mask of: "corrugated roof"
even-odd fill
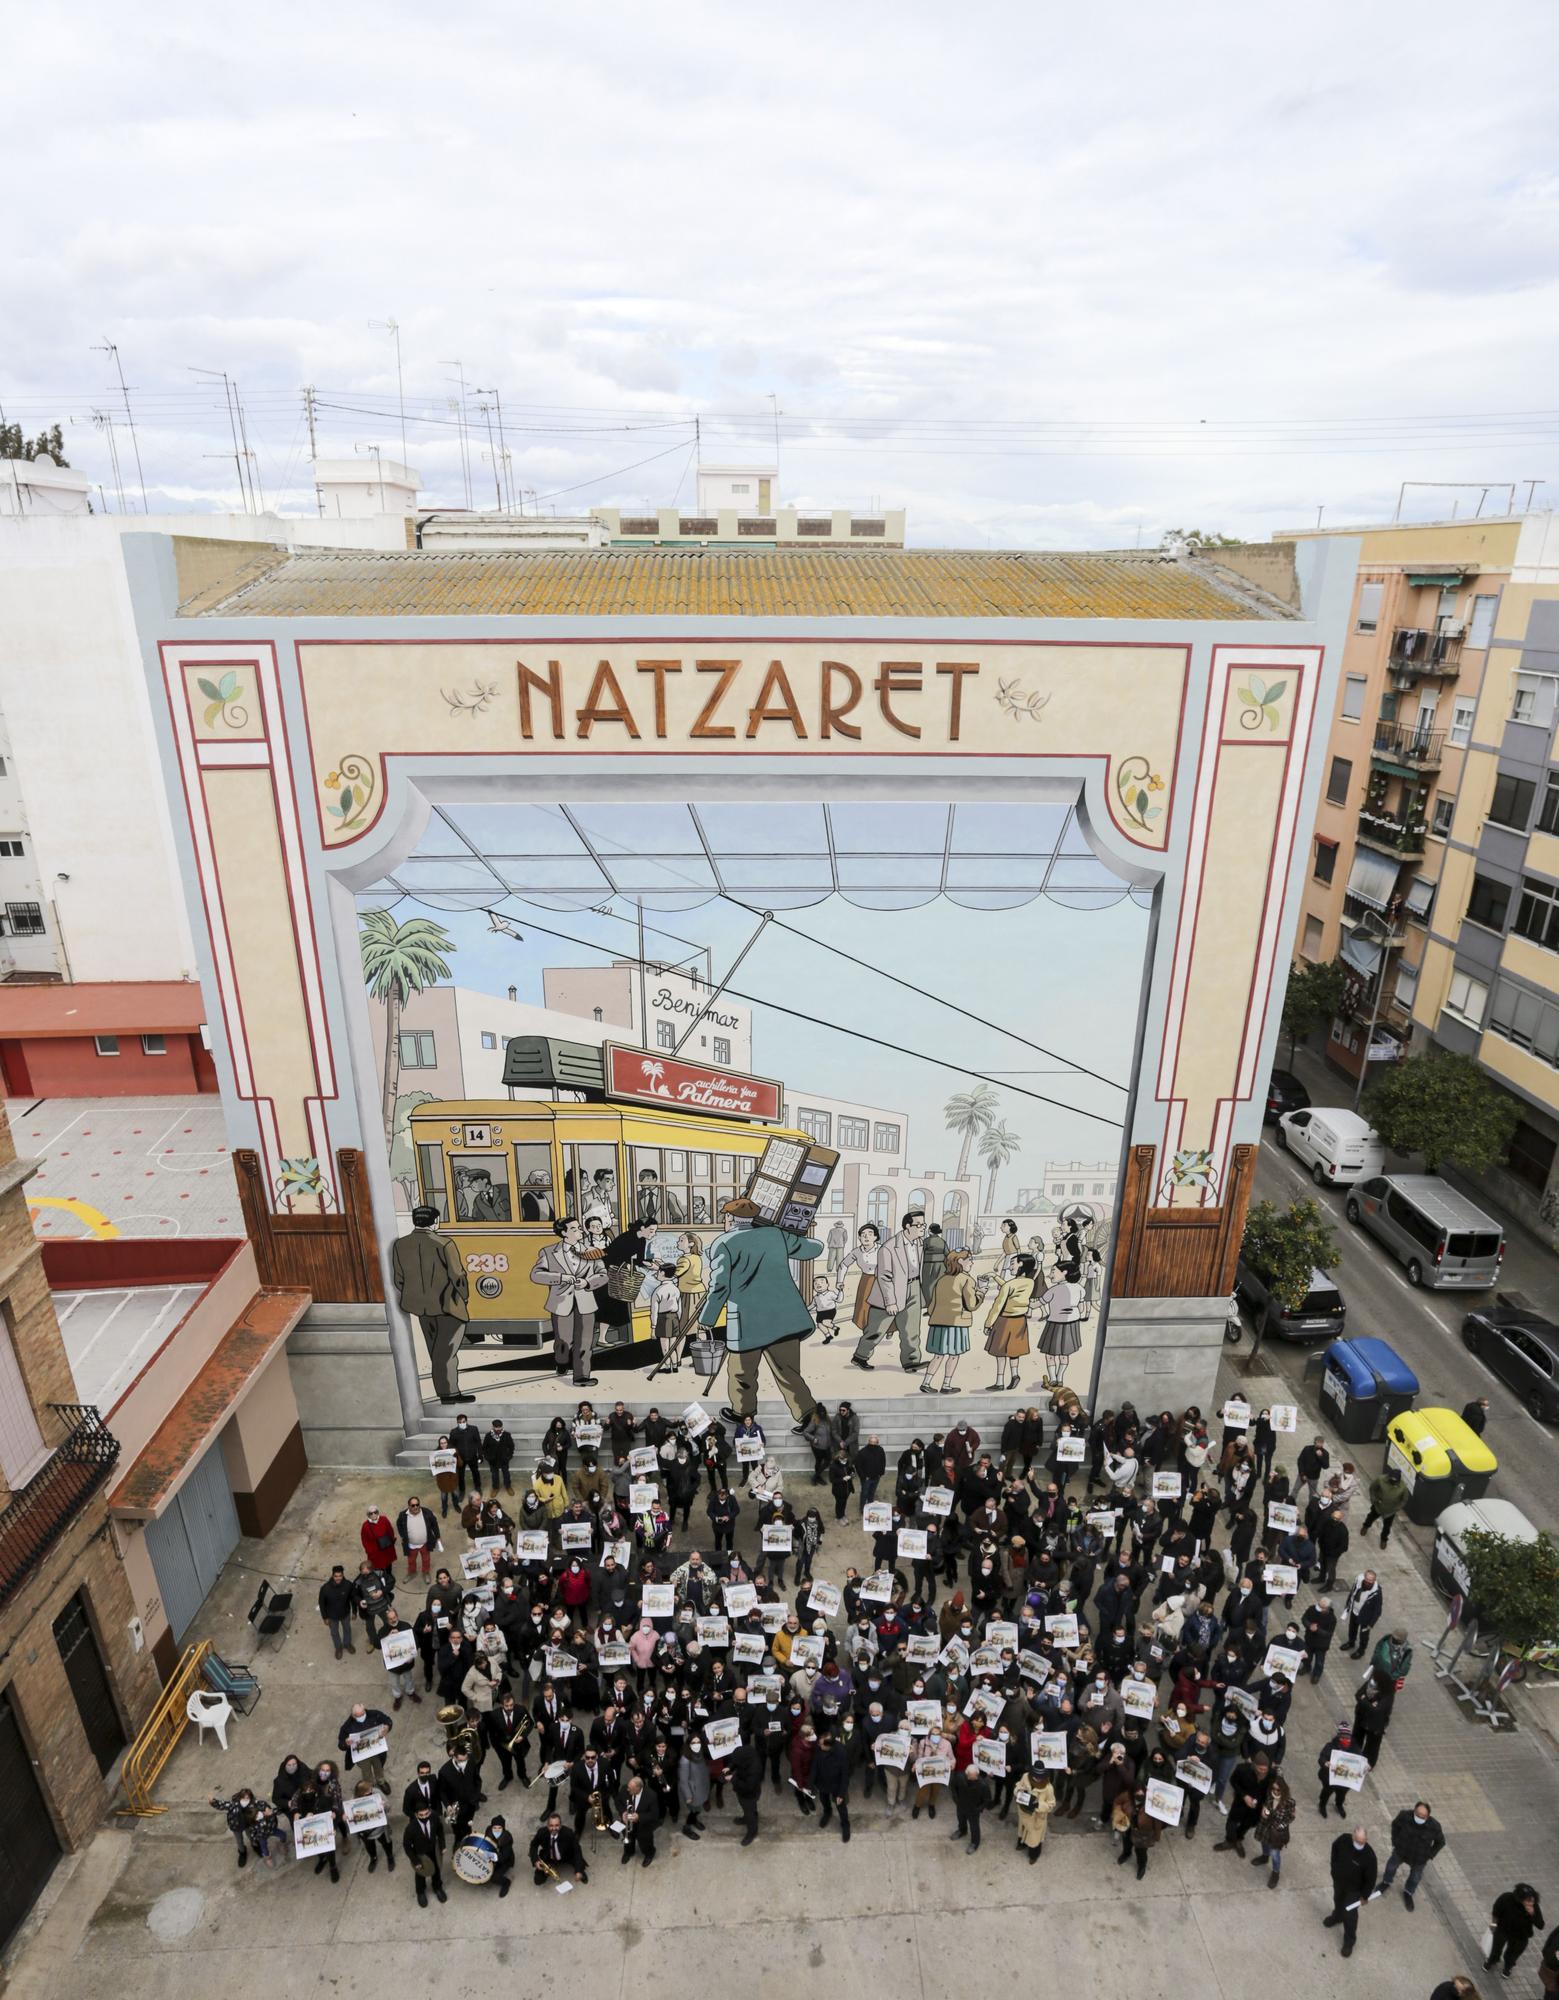
[[[0,986],[0,1038],[28,1038],[197,1031],[207,1018],[201,988],[195,981],[94,982]]]
[[[281,552],[264,574],[199,592],[180,607],[184,617],[410,617],[456,615],[997,617],[1204,620],[1293,618],[1293,610],[1216,565],[1152,552],[1099,554],[907,550],[840,551],[635,549],[526,552]]]

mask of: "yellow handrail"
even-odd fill
[[[121,1816],[153,1816],[167,1809],[152,1802],[152,1788],[188,1726],[187,1704],[190,1696],[201,1683],[206,1660],[212,1649],[212,1641],[204,1640],[186,1650],[169,1682],[124,1758],[121,1774],[127,1804],[117,1809]]]

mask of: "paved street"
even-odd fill
[[[726,1985],[739,1964],[760,1996],[812,1989],[944,1995],[979,1969],[982,1988],[1043,1977],[1061,1990],[1102,2000],[1254,2000],[1355,1991],[1374,2000],[1421,2000],[1449,1973],[1467,1967],[1491,1895],[1519,1873],[1559,1895],[1555,1768],[1538,1735],[1499,1740],[1462,1717],[1432,1676],[1422,1646],[1438,1624],[1419,1549],[1401,1533],[1380,1563],[1391,1613],[1406,1609],[1420,1654],[1359,1813],[1379,1844],[1392,1812],[1425,1792],[1450,1835],[1411,1916],[1394,1893],[1366,1911],[1358,1954],[1345,1968],[1320,1920],[1327,1907],[1326,1849],[1338,1825],[1318,1826],[1310,1777],[1316,1748],[1350,1706],[1357,1670],[1344,1660],[1296,1697],[1289,1758],[1301,1807],[1279,1894],[1236,1857],[1212,1852],[1216,1821],[1192,1841],[1166,1836],[1140,1886],[1116,1869],[1114,1844],[1084,1820],[1056,1828],[1041,1865],[1031,1871],[1013,1850],[1011,1829],[993,1821],[977,1858],[948,1839],[948,1817],[889,1825],[879,1802],[858,1806],[850,1850],[797,1814],[788,1794],[765,1793],[762,1841],[744,1853],[729,1817],[714,1812],[699,1846],[669,1834],[654,1869],[619,1868],[614,1844],[597,1836],[590,1885],[567,1897],[532,1888],[523,1869],[508,1900],[451,1881],[448,1905],[417,1910],[403,1860],[393,1878],[351,1857],[338,1887],[291,1863],[275,1876],[235,1869],[227,1831],[204,1797],[247,1781],[266,1791],[283,1753],[327,1754],[352,1698],[383,1699],[384,1679],[374,1655],[333,1660],[312,1600],[331,1559],[356,1560],[358,1523],[370,1498],[393,1508],[414,1482],[311,1474],[267,1543],[242,1543],[197,1626],[232,1658],[252,1652],[243,1618],[260,1572],[299,1591],[299,1620],[281,1649],[257,1660],[266,1692],[253,1716],[232,1721],[229,1752],[186,1740],[158,1786],[167,1814],[147,1822],[111,1821],[88,1851],[60,1872],[43,1920],[20,1951],[10,1992],[18,2000],[52,2000],[110,1984],[121,2000],[165,2000],[170,1987],[211,1995],[381,1995],[388,1980],[402,1993],[487,1990],[499,1965],[507,1992],[553,1992],[564,1962],[587,1994]],[[438,1750],[433,1701],[399,1717],[389,1775],[397,1796],[417,1755]],[[835,1580],[867,1551],[855,1526],[829,1530],[817,1573]],[[537,1794],[492,1794],[527,1838]],[[1535,1993],[1535,1974],[1525,1965],[1509,1990]],[[1252,1394],[1276,1395],[1275,1378],[1255,1376]]]
[[[1463,1346],[1460,1322],[1474,1303],[1492,1303],[1492,1294],[1439,1293],[1413,1288],[1400,1265],[1374,1240],[1346,1223],[1343,1191],[1316,1188],[1306,1169],[1275,1146],[1270,1125],[1265,1129],[1254,1194],[1284,1204],[1298,1196],[1313,1196],[1337,1225],[1342,1261],[1334,1275],[1347,1303],[1349,1334],[1382,1337],[1397,1350],[1420,1377],[1420,1404],[1459,1410],[1471,1396],[1487,1395],[1491,1407],[1487,1440],[1501,1464],[1491,1491],[1517,1504],[1536,1524],[1559,1531],[1559,1480],[1554,1476],[1559,1435],[1526,1412],[1510,1389]],[[1555,1258],[1518,1227],[1510,1226],[1501,1289],[1519,1290],[1538,1308],[1559,1318],[1559,1272]],[[1348,1103],[1348,1082],[1303,1050],[1296,1068],[1317,1105]],[[1302,1378],[1305,1348],[1268,1349],[1264,1342],[1263,1359],[1294,1383]]]
[[[44,1162],[27,1186],[36,1233],[43,1239],[113,1236],[241,1236],[243,1223],[219,1098],[208,1095],[191,1097],[53,1098],[33,1102],[7,1101],[6,1110],[18,1154]]]

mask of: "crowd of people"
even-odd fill
[[[1379,1756],[1414,1655],[1370,1568],[1331,1594],[1365,1488],[1318,1436],[1301,1447],[1292,1473],[1278,1458],[1287,1412],[1104,1410],[1095,1421],[1064,1391],[1046,1409],[1015,1410],[991,1445],[966,1420],[912,1442],[892,1464],[845,1403],[805,1427],[815,1486],[829,1485],[839,1521],[853,1502],[871,1561],[817,1574],[828,1526],[786,1479],[757,1420],[730,1427],[695,1405],[679,1414],[580,1405],[548,1431],[540,1461],[515,1493],[512,1438],[461,1420],[442,1449],[438,1513],[412,1496],[394,1518],[369,1508],[354,1577],[337,1564],[318,1597],[338,1657],[361,1637],[384,1657],[389,1710],[355,1704],[328,1759],[286,1758],[269,1792],[219,1800],[243,1863],[279,1853],[282,1822],[329,1813],[337,1846],[315,1862],[333,1876],[351,1839],[394,1868],[392,1836],[347,1799],[386,1794],[383,1757],[405,1702],[436,1701],[444,1754],[422,1760],[401,1798],[401,1844],[419,1902],[443,1897],[450,1858],[476,1835],[500,1895],[508,1892],[518,1849],[506,1816],[481,1810],[507,1790],[534,1882],[583,1881],[603,1854],[650,1867],[670,1834],[694,1844],[728,1803],[750,1846],[776,1809],[852,1837],[851,1802],[879,1795],[888,1818],[927,1822],[975,1855],[995,1822],[1027,1866],[1040,1862],[1054,1825],[1083,1821],[1140,1880],[1164,1838],[1196,1839],[1211,1809],[1214,1851],[1247,1861],[1275,1891],[1304,1818],[1313,1756],[1315,1813],[1343,1817]],[[1345,1958],[1355,1950],[1361,1911],[1398,1883],[1408,1912],[1446,1837],[1427,1799],[1396,1813],[1381,1855],[1363,1825],[1344,1827],[1330,1844],[1331,1914]],[[1508,1970],[1544,1925],[1535,1889],[1517,1883],[1491,1913],[1490,1959]],[[694,1546],[670,1546],[703,1494]],[[1545,1979],[1559,1973],[1558,1930],[1542,1946]],[[1295,1699],[1326,1680],[1318,1723]],[[1370,1485],[1369,1510],[1389,1528],[1394,1511]]]

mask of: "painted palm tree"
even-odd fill
[[[988,1170],[986,1209],[988,1213],[995,1211],[995,1190],[998,1171],[1021,1151],[1021,1139],[1003,1122],[992,1122],[981,1133],[979,1143],[980,1158]]]
[[[393,1146],[400,1071],[400,1021],[405,1001],[450,975],[450,968],[443,954],[454,950],[454,942],[441,925],[419,916],[398,924],[388,910],[372,910],[360,916],[360,939],[365,979],[371,996],[385,1003],[386,1033],[382,1112],[387,1147]]]
[[[997,1094],[991,1086],[982,1082],[967,1091],[953,1095],[944,1106],[945,1123],[948,1129],[962,1136],[962,1145],[956,1177],[961,1180],[967,1175],[971,1144],[994,1122],[998,1105]]]

